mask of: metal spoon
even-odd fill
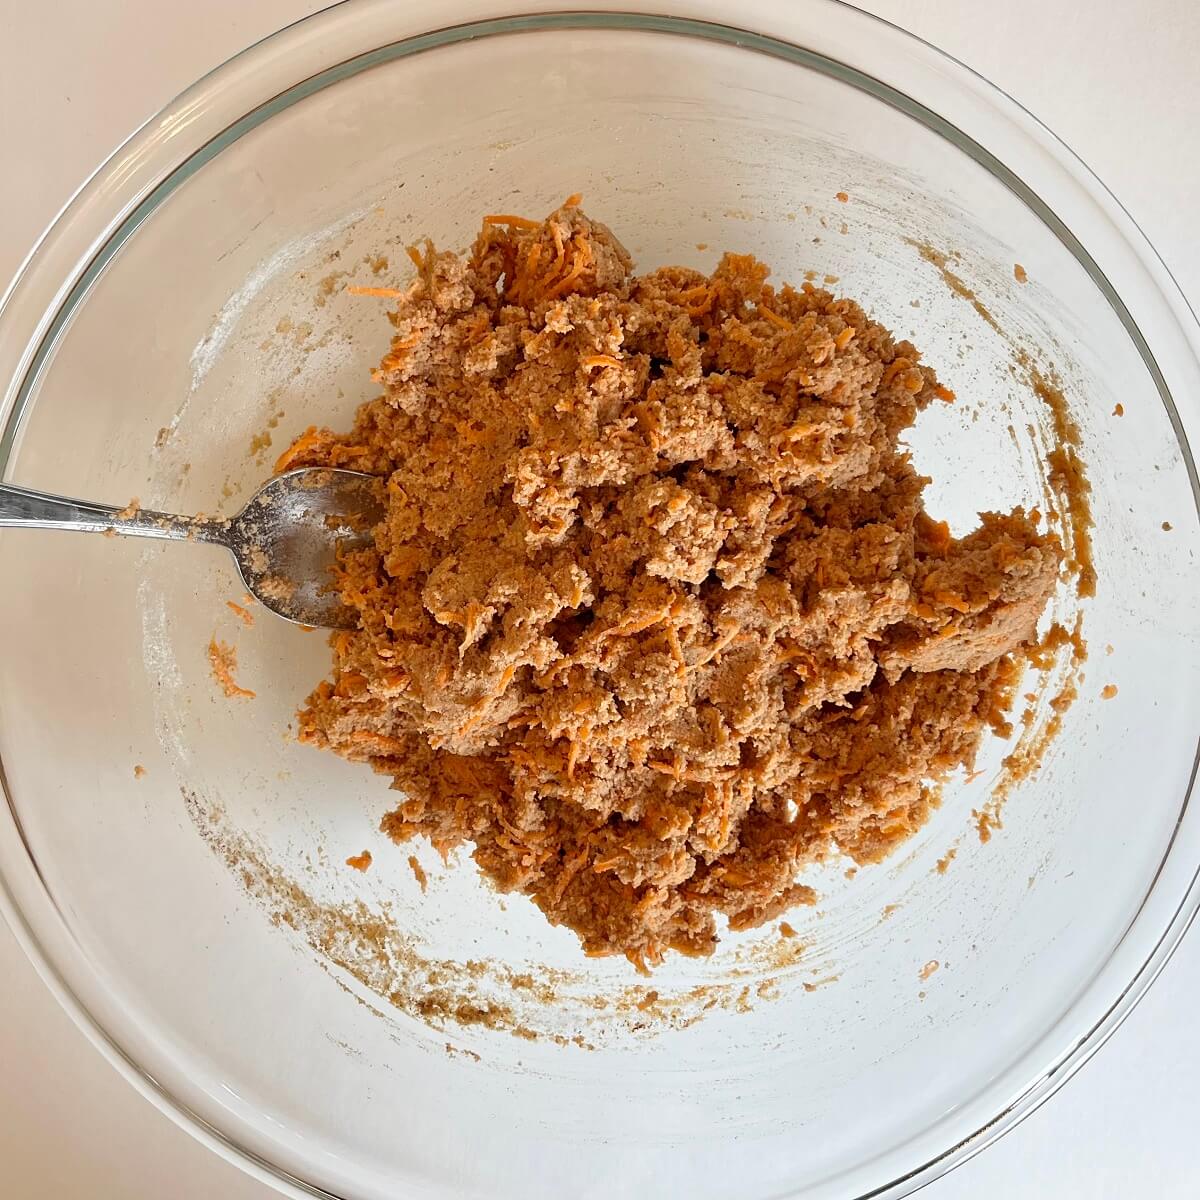
[[[246,588],[267,608],[290,621],[312,626],[342,629],[357,627],[357,614],[343,605],[332,587],[330,572],[338,548],[366,545],[383,514],[382,481],[377,477],[351,471],[323,468],[301,468],[270,478],[237,515],[229,519],[179,516],[140,509],[134,503],[122,509],[0,484],[0,527],[50,528],[221,544],[232,553]]]

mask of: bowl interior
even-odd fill
[[[922,415],[911,440],[933,512],[965,531],[982,511],[1043,502],[1046,411],[1017,362],[1021,354],[1058,374],[1079,427],[1092,488],[1097,596],[1082,606],[1065,584],[1055,615],[1082,619],[1088,662],[1055,678],[1034,707],[1044,725],[1055,689],[1075,682],[1079,691],[1038,773],[1010,793],[999,832],[982,845],[971,813],[988,803],[1008,746],[989,743],[977,777],[952,783],[931,823],[893,859],[845,878],[846,862],[811,873],[822,903],[793,917],[795,940],[770,929],[727,939],[711,962],[671,962],[644,982],[624,963],[583,961],[572,936],[480,884],[468,859],[446,867],[427,846],[413,847],[430,887],[375,829],[393,799],[379,776],[295,744],[292,713],[328,667],[325,639],[260,613],[247,628],[225,604],[242,596],[232,564],[216,549],[8,531],[0,536],[9,585],[0,595],[0,752],[27,849],[88,964],[87,1003],[125,1050],[206,1123],[287,1172],[340,1195],[634,1196],[668,1175],[692,1196],[864,1193],[947,1148],[946,1123],[996,1101],[995,1080],[1061,1024],[1138,913],[1170,844],[1192,771],[1198,673],[1193,614],[1200,535],[1180,444],[1143,358],[1088,271],[1019,197],[959,147],[833,70],[678,33],[589,29],[498,35],[378,61],[278,110],[181,180],[133,232],[74,309],[22,422],[7,476],[48,490],[175,511],[235,511],[295,434],[311,423],[345,427],[389,338],[381,302],[346,294],[346,283],[403,285],[411,270],[403,247],[421,237],[463,247],[485,211],[542,215],[573,191],[624,240],[642,269],[673,262],[709,269],[723,249],[757,253],[783,282],[815,274],[920,348],[959,401]],[[237,645],[239,679],[257,698],[226,700],[212,680],[205,649],[213,635]],[[343,862],[366,847],[376,862],[365,876]]]

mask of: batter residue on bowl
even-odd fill
[[[736,930],[761,924],[814,897],[796,878],[805,865],[837,851],[863,863],[881,858],[927,819],[938,780],[971,763],[987,728],[1006,733],[1012,686],[1064,557],[1034,513],[982,514],[978,529],[961,539],[923,511],[921,478],[897,440],[925,405],[954,400],[911,344],[896,341],[855,303],[813,286],[773,288],[756,258],[726,253],[712,276],[674,266],[635,276],[629,255],[607,227],[584,216],[575,196],[543,222],[488,216],[469,255],[414,249],[418,278],[395,298],[392,345],[374,375],[383,393],[362,407],[349,434],[309,429],[278,464],[348,466],[387,477],[388,510],[371,548],[346,553],[336,579],[343,600],[361,613],[361,630],[333,636],[334,674],[314,691],[301,715],[301,738],[390,775],[403,797],[382,826],[397,843],[423,834],[443,851],[468,841],[479,868],[501,888],[528,894],[550,920],[576,930],[588,955],[623,953],[643,971],[669,950],[706,955],[716,946],[718,913]]]

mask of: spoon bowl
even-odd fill
[[[342,604],[332,585],[331,571],[340,552],[368,543],[383,512],[381,480],[369,474],[329,468],[298,468],[270,478],[235,517],[229,518],[185,517],[142,509],[135,499],[122,509],[0,484],[0,527],[47,528],[116,535],[205,542],[224,546],[232,553],[245,586],[266,608],[287,620],[308,626],[342,629],[357,627],[357,615]]]

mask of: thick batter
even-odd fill
[[[343,600],[361,613],[361,631],[334,635],[333,677],[319,685],[301,716],[302,739],[391,775],[403,798],[382,826],[398,842],[425,835],[442,851],[470,842],[477,865],[500,889],[528,894],[550,920],[575,930],[589,955],[624,953],[643,971],[669,950],[706,955],[716,945],[718,913],[736,930],[763,923],[814,897],[796,878],[803,866],[837,851],[861,863],[881,858],[927,819],[937,781],[972,762],[985,729],[1004,730],[1019,649],[1029,641],[1058,576],[1062,550],[1029,513],[983,514],[978,530],[959,540],[922,509],[923,484],[897,440],[925,405],[953,400],[911,344],[896,341],[855,303],[812,286],[771,288],[766,265],[728,253],[711,276],[671,266],[639,277],[614,234],[582,213],[574,197],[543,222],[488,216],[469,255],[413,250],[419,278],[396,298],[391,346],[374,375],[383,393],[362,407],[349,434],[309,429],[280,464],[351,466],[387,477],[388,511],[371,548],[346,554],[337,581]]]

